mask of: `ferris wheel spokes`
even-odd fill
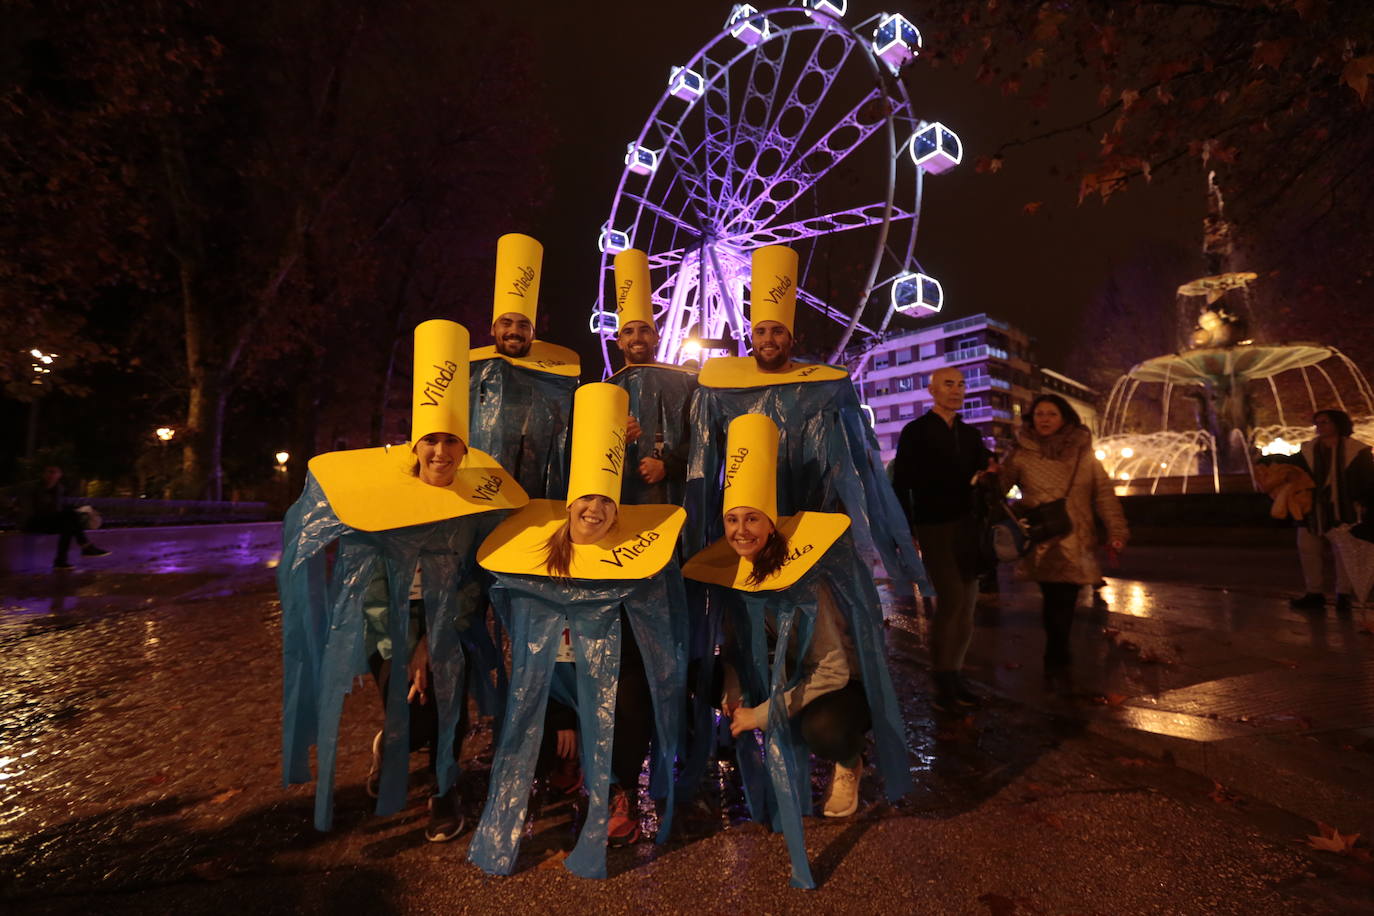
[[[725,237],[730,244],[746,250],[773,244],[787,244],[822,234],[830,234],[879,225],[886,219],[897,221],[916,218],[915,212],[903,210],[893,205],[889,215],[886,203],[876,202],[858,207],[804,218],[795,222],[736,233]]]

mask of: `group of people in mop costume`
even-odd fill
[[[751,815],[787,838],[794,886],[813,887],[801,819],[813,812],[809,775],[812,755],[832,770],[820,814],[842,818],[856,813],[866,756],[891,800],[911,791],[900,716],[886,663],[875,565],[900,584],[925,578],[845,369],[792,359],[797,255],[781,245],[754,251],[751,302],[752,357],[710,359],[700,371],[658,363],[647,257],[634,249],[616,255],[617,342],[627,365],[604,382],[581,383],[576,353],[535,338],[542,246],[515,233],[498,240],[491,345],[473,349],[466,328],[437,318],[416,327],[410,442],[403,445],[334,452],[312,458],[304,491],[285,519],[279,580],[283,617],[284,782],[311,781],[310,749],[315,748],[316,827],[331,828],[340,715],[354,679],[371,673],[385,711],[367,787],[383,816],[405,807],[411,751],[429,749],[429,840],[451,840],[465,827],[459,768],[470,702],[493,721],[493,750],[488,792],[467,850],[471,862],[493,874],[513,871],[535,788],[586,796],[586,816],[565,867],[586,878],[606,876],[606,847],[637,841],[639,776],[648,760],[650,795],[660,807],[657,842],[670,838],[676,809],[695,795],[708,763],[732,738]]]

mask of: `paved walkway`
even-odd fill
[[[999,695],[1049,713],[1082,721],[1098,732],[1307,817],[1374,834],[1374,613],[1367,605],[1347,614],[1291,610],[1287,599],[1301,590],[1294,551],[1139,548],[1097,594],[1084,588],[1073,637],[1075,660],[1070,677],[1049,683],[1042,674],[1038,587],[1014,579],[1004,567],[1000,594],[980,599],[975,639],[970,654],[970,675]],[[894,618],[894,642],[915,654],[924,652],[925,618]]]

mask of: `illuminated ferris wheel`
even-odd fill
[[[893,312],[939,312],[944,297],[939,281],[924,273],[914,256],[924,173],[939,173],[960,163],[960,139],[944,125],[916,118],[899,73],[920,51],[919,31],[901,15],[880,14],[851,27],[844,22],[846,0],[802,0],[802,5],[760,11],[747,4],[735,5],[723,30],[683,65],[672,67],[667,87],[625,156],[625,167],[600,236],[599,288],[590,328],[600,335],[608,373],[615,327],[613,257],[625,248],[640,248],[649,256],[660,361],[672,363],[719,354],[744,355],[747,323],[744,314],[752,249],[781,243],[799,250],[798,301],[843,328],[829,356],[834,362],[855,333],[869,339],[884,331]]]

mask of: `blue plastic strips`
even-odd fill
[[[691,545],[693,554],[722,534],[720,477],[728,424],[733,418],[748,413],[767,414],[779,427],[778,511],[784,516],[807,510],[844,513],[850,517],[856,546],[866,560],[881,560],[898,594],[908,594],[913,582],[928,590],[924,569],[915,551],[905,516],[879,458],[878,447],[850,379],[782,384],[764,387],[731,389],[700,388],[692,408],[693,440],[688,479],[706,481],[704,529],[698,527],[699,542]]]
[[[509,874],[514,867],[524,829],[536,760],[543,735],[545,710],[564,620],[571,630],[576,656],[577,702],[581,761],[589,798],[587,819],[565,867],[582,877],[604,878],[613,716],[620,657],[620,609],[623,604],[642,655],[653,701],[655,721],[654,766],[669,772],[676,754],[684,696],[685,655],[674,616],[686,612],[679,566],[674,561],[657,575],[643,580],[574,580],[569,583],[542,577],[500,574],[491,594],[494,608],[511,633],[512,677],[506,713],[495,749],[487,803],[469,848],[469,859],[488,873]],[[665,812],[658,836],[660,844],[668,839],[675,800],[670,780],[665,780]]]
[[[567,455],[572,394],[578,383],[576,379],[514,366],[498,356],[472,363],[469,387],[470,413],[469,444],[495,458],[522,486],[530,498],[563,498],[567,487]]]
[[[287,513],[283,526],[283,557],[277,573],[282,606],[283,654],[283,768],[285,785],[310,781],[309,749],[317,747],[316,828],[326,831],[331,825],[334,774],[342,703],[355,678],[367,673],[364,603],[368,586],[379,571],[385,571],[389,585],[388,623],[394,671],[404,672],[408,663],[409,588],[417,562],[421,570],[434,699],[437,704],[440,735],[436,776],[441,794],[454,784],[457,774],[452,738],[457,728],[467,674],[462,643],[482,628],[473,618],[477,604],[464,589],[480,528],[490,524],[486,514],[381,532],[359,532],[339,522],[313,475],[308,475],[304,492]],[[392,676],[386,706],[383,766],[377,813],[392,814],[404,807],[409,743],[408,685],[404,676]],[[326,587],[326,548],[338,541],[331,579]]]

